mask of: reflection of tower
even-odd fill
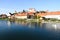
[[[8,26],[12,25],[11,24],[10,21],[7,22]]]
[[[29,12],[36,12],[35,8],[29,8]]]

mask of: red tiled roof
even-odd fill
[[[18,13],[20,14],[16,14],[16,16],[27,16],[27,12],[26,14],[24,13]]]
[[[60,15],[60,11],[55,11],[57,12],[51,12],[43,13],[39,13],[36,15],[43,17],[47,15]],[[27,13],[19,13],[15,15],[18,16],[27,16],[27,14],[32,15],[33,15],[33,12],[29,12]]]
[[[33,12],[28,12],[29,15],[33,15]]]
[[[48,12],[47,15],[60,15],[60,12]]]
[[[49,12],[45,13],[40,13],[36,15],[38,15],[42,17],[48,15],[60,15],[60,12]]]

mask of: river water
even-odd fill
[[[24,22],[16,21],[12,21],[0,20],[0,40],[60,40],[60,23],[45,23],[31,22]]]

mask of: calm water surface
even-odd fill
[[[13,22],[15,21],[11,22],[11,21],[0,20],[0,40],[60,40],[60,23],[40,23],[34,22],[36,23],[25,22],[21,22],[17,21]]]

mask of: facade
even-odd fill
[[[60,15],[47,15],[43,17],[47,18],[53,18],[60,19]]]
[[[20,19],[27,19],[27,13],[17,13],[19,14],[15,14],[15,18]]]
[[[15,14],[15,18],[20,19],[28,19],[26,18],[30,19],[33,18],[33,13],[35,13],[35,9],[33,8],[29,8],[29,11],[27,12],[23,12]]]
[[[57,12],[50,12],[42,13],[36,14],[39,16],[47,18],[53,18],[60,19],[60,11],[55,11]]]
[[[20,19],[27,19],[27,16],[15,16],[15,18]]]
[[[60,12],[58,11],[56,12],[50,12],[46,14],[47,15],[43,17],[47,18],[53,18],[60,19]]]

